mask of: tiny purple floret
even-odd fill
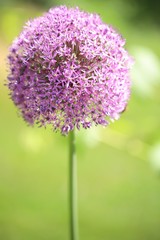
[[[125,40],[110,26],[102,22],[101,18],[96,14],[92,14],[79,10],[79,8],[67,8],[65,5],[51,9],[42,16],[28,22],[19,37],[15,39],[10,49],[9,60],[10,72],[8,76],[8,86],[10,90],[11,97],[15,104],[19,109],[21,114],[26,121],[31,124],[37,123],[41,126],[48,124],[52,125],[54,130],[66,135],[75,128],[80,129],[80,127],[86,128],[90,128],[93,124],[106,126],[110,120],[118,119],[121,113],[125,110],[130,94],[130,90],[131,84],[129,76],[129,71],[132,64],[132,59],[124,48]]]

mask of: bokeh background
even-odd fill
[[[127,40],[127,48],[136,61],[131,74],[133,85],[131,98],[127,110],[118,121],[106,128],[98,127],[89,130],[77,132],[78,176],[79,235],[81,240],[160,240],[160,107],[160,1],[156,0],[79,0],[75,1],[71,0],[18,0],[0,0],[0,240],[69,240],[68,207],[68,139],[52,132],[50,128],[44,129],[28,127],[26,123],[19,117],[16,109],[9,98],[7,89],[4,85],[7,74],[7,62],[6,58],[9,46],[14,38],[19,34],[25,22],[29,19],[38,16],[52,6],[63,4],[70,6],[78,6],[86,11],[99,13],[104,21],[118,29]]]

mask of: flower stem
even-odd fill
[[[70,218],[70,240],[78,240],[78,235],[77,218],[77,168],[76,159],[75,140],[75,134],[74,130],[69,133],[69,200]]]

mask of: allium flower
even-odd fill
[[[31,124],[37,123],[41,126],[52,123],[54,130],[60,130],[62,134],[66,134],[76,127],[90,128],[92,124],[108,125],[109,120],[117,119],[126,106],[130,93],[130,86],[129,71],[132,61],[124,47],[125,41],[112,27],[103,23],[99,16],[81,11],[77,8],[73,8],[69,9],[63,5],[50,10],[42,16],[28,22],[19,37],[13,43],[10,49],[9,59],[10,71],[8,78],[8,86],[10,90],[12,100],[18,107],[24,119]]]

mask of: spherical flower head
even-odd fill
[[[72,8],[68,9],[65,5],[50,10],[42,16],[28,22],[20,35],[13,43],[10,49],[9,59],[10,71],[8,78],[8,86],[10,90],[11,97],[15,104],[19,109],[21,114],[26,121],[31,124],[37,123],[41,126],[48,124],[52,124],[54,131],[60,130],[61,134],[66,134],[75,128],[90,128],[92,124],[101,125],[107,125],[110,121],[118,118],[125,109],[130,95],[130,86],[129,71],[133,61],[124,48],[125,41],[112,27],[104,24],[98,15],[80,11],[79,8]]]

